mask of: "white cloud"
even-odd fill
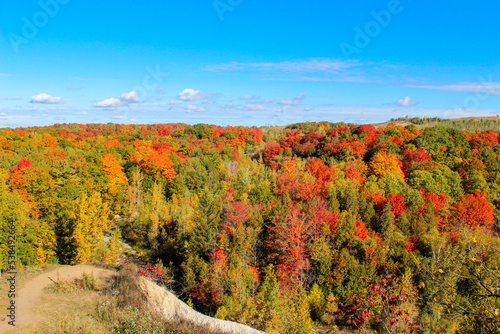
[[[279,103],[283,105],[288,105],[297,106],[301,104],[303,99],[307,96],[307,93],[300,93],[298,97],[292,100],[281,100]]]
[[[0,116],[8,116],[8,114],[2,112],[1,114],[0,112]]]
[[[315,77],[295,75],[288,75],[280,77],[268,77],[263,80],[278,81],[302,81],[325,82],[344,82],[361,83],[376,82],[381,80],[372,78],[370,79],[365,77],[362,73],[352,74],[348,74],[347,72],[343,72],[335,75],[334,77]]]
[[[171,105],[178,105],[183,103],[182,101],[174,100],[173,100],[168,103]]]
[[[275,99],[263,99],[265,100],[252,101],[248,101],[245,103],[254,104],[266,104],[275,102]]]
[[[213,64],[202,68],[202,70],[216,72],[239,72],[252,75],[253,79],[266,80],[301,81],[324,82],[379,82],[394,78],[394,74],[401,70],[401,66],[396,66],[382,62],[363,62],[356,60],[348,60],[332,58],[307,58],[276,62],[256,62],[252,63],[238,62],[233,62],[217,64]]]
[[[245,100],[254,100],[259,98],[259,96],[257,96],[248,94],[243,96],[242,96],[238,99]]]
[[[219,106],[220,109],[233,109],[237,107],[237,105],[231,102],[232,103],[230,103],[223,105]]]
[[[192,111],[199,112],[204,112],[205,110],[204,108],[197,106],[192,105],[188,105],[186,108],[187,112],[194,112]]]
[[[206,98],[210,95],[205,92],[197,90],[190,89],[188,88],[179,93],[178,98],[179,100],[188,101],[201,100]]]
[[[201,103],[206,104],[213,104],[216,103],[212,100],[205,100]]]
[[[113,119],[119,119],[117,120],[124,118],[122,116],[116,115],[111,117]]]
[[[482,82],[466,82],[454,84],[437,86],[438,85],[408,85],[405,87],[428,89],[446,91],[467,92],[471,92],[487,94],[496,95],[500,95],[500,82],[489,82],[486,81]]]
[[[22,100],[22,98],[20,97],[4,97],[1,99],[6,100]]]
[[[61,103],[61,97],[54,97],[50,95],[43,93],[41,94],[35,95],[32,97],[30,102],[33,103],[52,104],[57,104]]]
[[[119,99],[115,98],[110,98],[98,102],[94,104],[95,107],[110,108],[117,108],[123,105],[121,101]]]
[[[244,105],[246,106],[241,106],[238,108],[239,110],[248,111],[257,111],[262,110],[264,109],[262,105]]]
[[[418,104],[419,102],[412,101],[410,96],[406,96],[405,98],[394,103],[395,105],[400,106],[410,106]]]
[[[136,103],[140,102],[140,100],[137,92],[133,91],[130,92],[121,94],[118,99],[122,102],[129,103]]]
[[[95,107],[110,108],[118,108],[128,103],[136,103],[140,102],[140,99],[137,92],[133,91],[130,92],[124,93],[123,93],[117,98],[109,98],[98,102],[94,104]]]
[[[235,71],[247,69],[268,70],[274,70],[294,72],[306,72],[310,73],[315,72],[335,72],[363,65],[356,60],[344,60],[325,58],[310,58],[310,59],[290,61],[278,62],[244,63],[234,62],[223,64],[211,65],[205,68],[205,70],[214,71]]]

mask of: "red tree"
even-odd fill
[[[324,231],[322,228],[325,224],[328,228],[329,233],[328,237],[332,236],[335,231],[337,227],[337,222],[339,215],[328,210],[328,204],[323,198],[317,197],[311,203],[309,207],[309,211],[308,215],[311,222],[312,233],[314,238],[318,238]]]
[[[473,228],[490,225],[494,221],[493,210],[486,199],[484,193],[479,190],[475,190],[473,194],[467,194],[462,196],[455,206],[455,218],[458,224],[463,224]]]
[[[413,151],[409,149],[407,149],[403,152],[402,169],[405,175],[407,175],[411,172],[411,168],[414,163],[422,163],[432,161],[432,160],[431,156],[427,153],[425,149],[421,148],[417,148],[417,149]]]
[[[470,140],[470,144],[473,149],[480,149],[484,147],[493,147],[497,145],[498,145],[499,141],[498,139],[498,135],[496,134],[491,130],[486,130],[488,131],[480,132],[476,133]]]
[[[394,274],[381,278],[379,283],[371,278],[360,278],[365,282],[366,294],[365,298],[360,298],[354,294],[352,304],[347,304],[339,303],[339,310],[333,314],[339,316],[339,321],[354,330],[359,330],[368,322],[380,323],[384,328],[386,333],[393,333],[400,329],[396,325],[400,322],[410,332],[414,332],[419,333],[418,324],[410,321],[408,312],[404,309],[402,305],[409,297],[404,291],[401,285],[398,284]]]
[[[395,195],[391,193],[388,198],[391,204],[391,210],[395,217],[398,218],[400,214],[404,212],[406,208],[405,207],[405,201],[402,195],[400,194]]]
[[[263,156],[263,162],[267,165],[269,165],[271,160],[278,154],[280,150],[280,146],[277,142],[273,141],[269,141],[265,146]]]
[[[272,257],[277,258],[278,262],[277,269],[280,280],[285,287],[300,282],[304,282],[306,275],[306,271],[310,269],[309,254],[306,245],[311,236],[311,223],[307,220],[305,215],[299,210],[292,201],[291,209],[288,213],[277,216],[273,218],[273,226],[270,227],[272,239],[267,243],[278,252]]]

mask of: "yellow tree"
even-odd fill
[[[174,194],[171,199],[168,203],[169,215],[171,222],[176,226],[181,236],[192,233],[195,226],[195,222],[193,220],[194,212],[199,202],[198,196],[194,195],[190,198],[188,197],[184,197],[180,195]]]
[[[155,183],[151,190],[151,201],[149,213],[149,223],[147,237],[150,244],[155,250],[158,246],[157,238],[160,230],[161,225],[167,223],[169,219],[169,212],[163,193],[163,187],[161,184]]]
[[[144,206],[143,180],[143,176],[141,172],[137,170],[132,172],[131,182],[127,189],[127,200],[128,204],[127,217],[130,221],[138,217]]]
[[[107,204],[102,201],[101,194],[97,192],[93,192],[89,198],[85,192],[77,199],[74,207],[74,211],[69,215],[72,222],[72,233],[71,237],[74,250],[74,256],[71,264],[88,262],[95,254],[98,246],[104,243],[104,233],[109,231],[111,223],[109,217],[109,208]]]
[[[369,163],[369,169],[371,174],[381,178],[385,173],[390,172],[394,172],[404,180],[404,174],[401,169],[402,163],[394,154],[388,155],[379,151],[375,156],[373,156]]]
[[[44,222],[35,224],[37,232],[36,233],[36,241],[34,242],[35,252],[35,263],[38,265],[42,265],[46,264],[53,255],[55,255],[55,238],[54,231],[50,229],[46,222]]]

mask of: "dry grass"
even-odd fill
[[[49,286],[46,288],[49,292],[54,293],[60,293],[65,294],[81,290],[94,291],[98,291],[96,280],[93,272],[89,273],[83,273],[81,278],[77,278],[72,281],[60,280],[58,277],[57,280],[54,284]]]

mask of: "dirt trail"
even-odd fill
[[[57,281],[57,271],[59,271],[59,279],[69,281],[82,276],[83,272],[89,273],[93,272],[96,282],[101,285],[109,280],[116,273],[111,270],[102,269],[87,265],[78,265],[74,266],[62,266],[56,269],[39,275],[25,284],[23,288],[17,291],[16,296],[16,327],[19,326],[33,323],[39,320],[29,311],[40,302],[41,297],[44,288],[53,283],[52,281]],[[14,327],[8,325],[9,318],[5,318],[4,306],[2,305],[0,316],[0,334]]]

